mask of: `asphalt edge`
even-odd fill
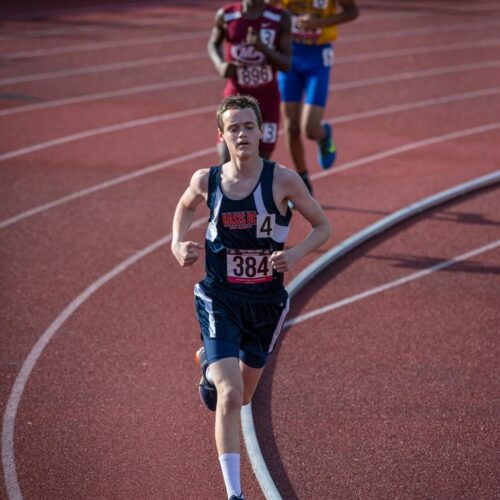
[[[313,279],[328,266],[368,240],[412,217],[465,195],[500,182],[500,169],[491,173],[461,184],[411,204],[374,223],[338,244],[313,262],[297,275],[286,287],[291,298],[305,285]],[[241,414],[242,430],[248,457],[255,475],[264,495],[267,500],[283,500],[270,474],[262,454],[258,440],[254,423],[251,402],[247,405],[242,407]]]

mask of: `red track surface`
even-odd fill
[[[165,244],[115,276],[107,274],[123,261],[169,234],[174,205],[195,169],[214,163],[215,126],[212,108],[220,101],[222,86],[203,51],[217,1],[111,9],[93,8],[40,16],[37,21],[19,16],[2,24],[0,191],[1,298],[0,397],[3,419],[2,499],[17,481],[24,499],[224,498],[212,435],[213,417],[203,410],[196,393],[198,373],[191,358],[199,342],[192,304],[192,284],[203,275],[202,265],[181,272]],[[499,493],[498,312],[500,250],[496,248],[456,265],[293,326],[286,333],[253,402],[257,431],[272,475],[284,498],[493,498]],[[339,151],[338,167],[315,184],[316,194],[332,221],[336,234],[325,250],[387,214],[417,200],[499,168],[500,109],[499,10],[495,2],[459,3],[454,9],[444,2],[365,1],[359,21],[341,28],[327,117],[333,120]],[[492,187],[397,228],[334,265],[297,296],[290,318],[405,276],[499,239],[500,191]],[[243,482],[247,498],[264,498],[246,460],[243,465]],[[107,187],[100,184],[169,160],[170,166]],[[129,68],[82,72],[81,68],[136,60]],[[193,109],[187,117],[163,117],[148,125],[129,122]],[[290,243],[302,237],[307,226],[296,216]],[[142,60],[195,53],[190,59],[146,63]],[[312,173],[319,174],[313,145],[307,145]],[[274,158],[287,165],[289,160],[281,140]],[[68,305],[74,306],[65,322],[51,327]],[[19,408],[7,403],[21,386]],[[320,255],[310,255],[288,279]],[[72,69],[72,76],[39,75]],[[10,448],[14,452],[15,468],[7,468]],[[5,438],[13,421],[13,447]],[[121,89],[121,95],[87,96]],[[390,150],[412,144],[403,153]],[[192,233],[201,242],[203,228]],[[114,131],[97,129],[120,124]],[[73,200],[60,199],[77,192]]]

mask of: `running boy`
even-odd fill
[[[263,134],[261,113],[257,101],[249,96],[232,96],[223,100],[217,112],[218,135],[228,146],[230,161],[221,165],[196,171],[177,206],[173,221],[171,250],[182,267],[193,265],[204,247],[206,277],[195,286],[195,302],[203,343],[197,354],[201,370],[200,395],[207,407],[215,412],[215,440],[228,498],[241,499],[239,421],[241,407],[251,401],[267,360],[275,345],[289,307],[289,301],[283,282],[283,273],[289,270],[304,256],[320,247],[330,237],[330,225],[318,202],[312,197],[295,171],[259,157],[259,141]],[[289,200],[312,227],[310,233],[296,246],[284,249],[292,213],[288,206]],[[204,201],[208,204],[210,215],[204,246],[186,238],[197,207]]]

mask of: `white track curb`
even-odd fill
[[[451,188],[419,201],[395,212],[353,235],[331,249],[299,273],[286,287],[291,298],[305,285],[331,264],[358,246],[388,229],[418,214],[474,191],[500,182],[500,170]],[[255,429],[251,403],[242,408],[241,413],[243,434],[248,456],[255,474],[263,493],[267,500],[283,500],[270,474],[262,454]]]

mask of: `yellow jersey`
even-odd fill
[[[300,43],[311,45],[319,45],[328,43],[337,39],[337,29],[336,25],[324,27],[313,31],[302,31],[297,28],[297,17],[309,14],[321,18],[326,18],[336,14],[336,9],[335,0],[281,0],[280,5],[291,13],[292,17],[292,30],[293,40]]]

